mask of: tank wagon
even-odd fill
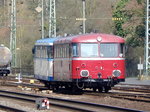
[[[12,56],[10,49],[4,46],[5,45],[0,45],[0,75],[2,76],[6,75],[7,76],[10,72],[10,68],[11,64]]]
[[[54,89],[52,90],[57,90],[62,87],[64,87],[67,89],[74,91],[81,90],[85,88],[91,88],[95,91],[98,89],[99,92],[103,92],[101,91],[107,92],[116,84],[120,82],[125,81],[125,54],[124,43],[125,43],[124,39],[118,36],[106,34],[86,34],[84,35],[77,35],[68,37],[64,37],[57,39],[53,41],[53,49],[51,49],[51,54],[52,58],[47,58],[47,60],[53,60],[53,63],[51,67],[46,67],[50,64],[44,64],[44,66],[40,66],[35,70],[47,71],[47,77],[48,76],[52,76],[54,80],[45,80],[44,82],[46,86],[51,87]],[[44,54],[49,54],[45,52],[47,51],[39,51],[39,53]],[[42,73],[39,72],[39,76],[43,76]],[[44,59],[41,56],[40,60]],[[51,70],[51,75],[48,71]]]

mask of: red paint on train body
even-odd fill
[[[113,78],[114,76],[113,77],[112,72],[115,70],[119,70],[121,71],[121,75],[117,78],[120,79],[125,79],[125,61],[123,60],[114,60],[116,61],[110,60],[99,60],[101,61],[94,60],[94,61],[89,59],[88,61],[86,60],[73,60],[72,63],[72,79],[79,79],[84,78],[80,76],[80,72],[83,70],[89,70],[89,77],[93,79],[99,79],[98,73],[99,74],[101,74],[101,78],[104,79],[111,78],[109,77]]]

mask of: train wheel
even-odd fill
[[[72,87],[70,85],[66,85],[65,88],[67,90],[72,90]]]
[[[72,88],[72,94],[82,94],[83,92],[83,90],[82,89],[77,87],[77,86],[74,85]]]
[[[49,90],[50,88],[50,84],[45,82],[44,84],[46,88],[47,87]]]
[[[49,83],[45,83],[45,87],[48,87],[46,88],[51,89],[51,85]]]
[[[99,87],[98,90],[100,92],[104,91],[103,90],[103,87]]]
[[[53,86],[53,88],[52,88],[54,92],[57,92],[59,88],[59,86]]]
[[[97,88],[93,88],[93,91],[96,92]]]
[[[105,93],[108,93],[111,88],[112,87],[107,86],[105,87],[104,88]]]
[[[72,89],[72,93],[76,93],[78,90],[79,89],[75,86],[73,86]]]

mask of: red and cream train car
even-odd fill
[[[67,37],[60,38],[55,41],[54,42],[54,81],[55,89],[57,89],[62,86],[66,88],[75,90],[75,88],[81,89],[86,88],[92,88],[95,92],[97,88],[101,93],[103,91],[108,92],[111,88],[111,87],[120,82],[125,81],[125,50],[124,46],[125,40],[122,38],[118,36],[106,34],[86,34],[84,35],[79,35]]]

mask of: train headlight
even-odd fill
[[[114,70],[113,73],[114,78],[115,77],[119,77],[121,75],[121,71],[119,70]]]
[[[97,39],[98,42],[101,42],[102,41],[102,37],[98,36]]]
[[[89,75],[89,71],[87,70],[82,70],[80,73],[81,77],[88,77]]]

